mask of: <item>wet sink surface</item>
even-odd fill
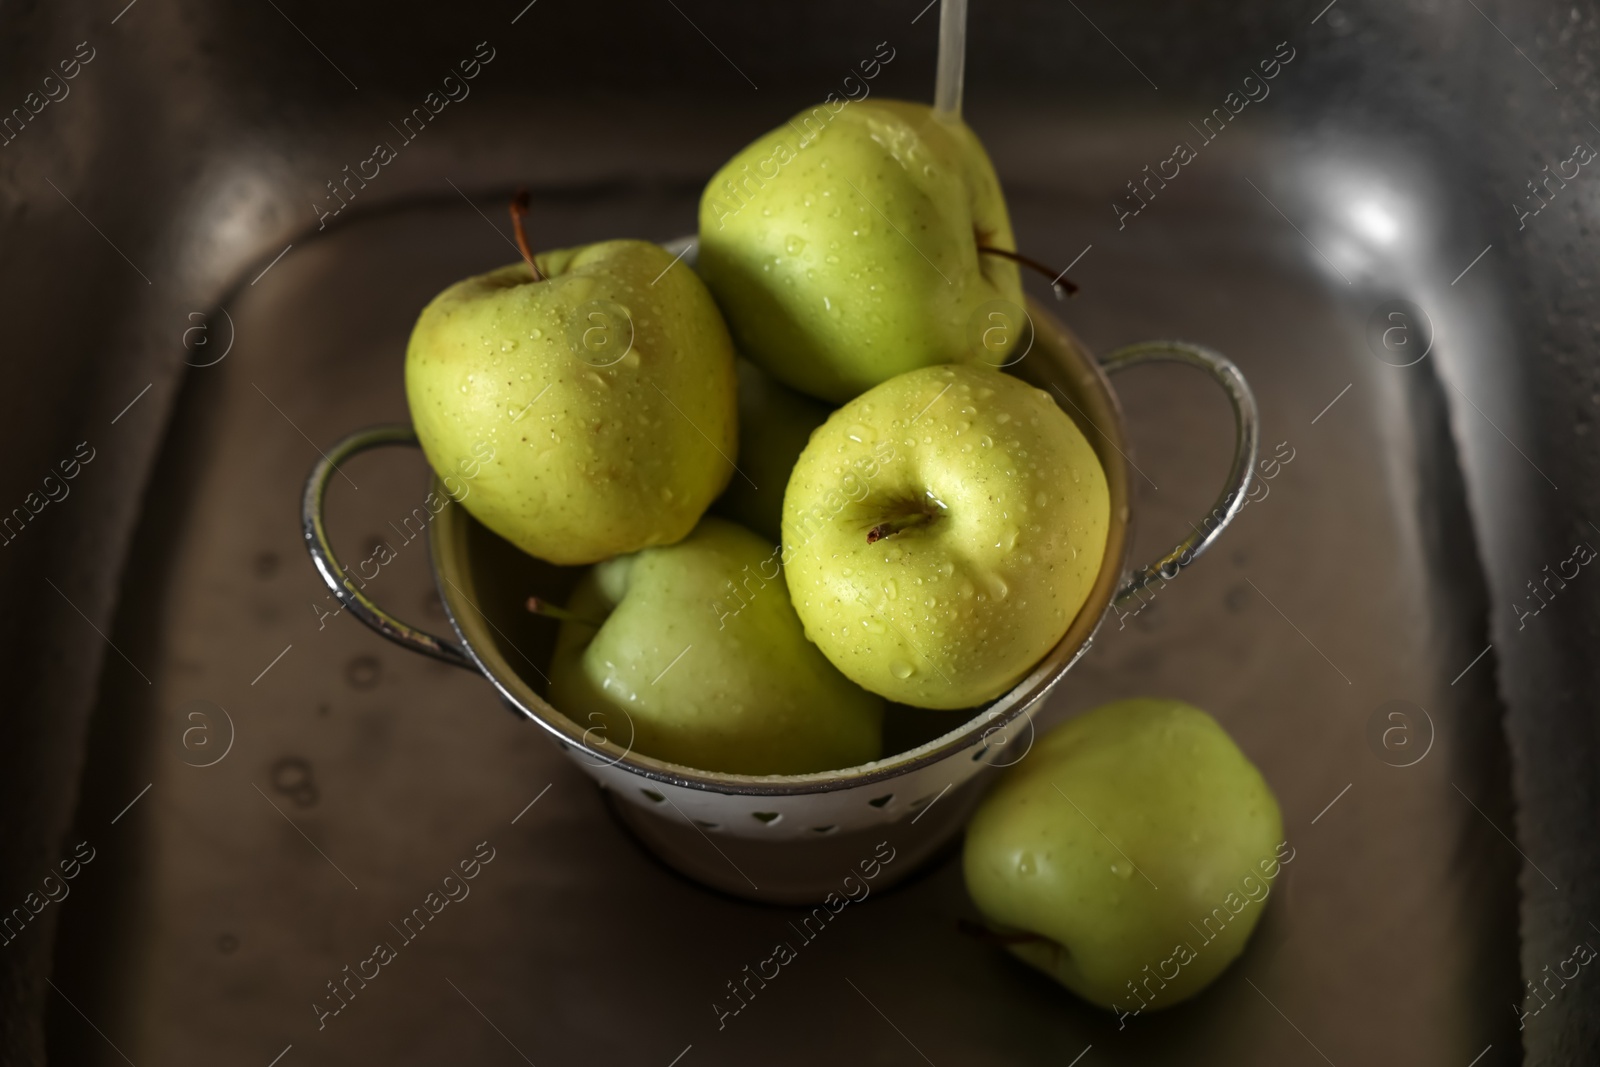
[[[503,712],[486,682],[397,650],[333,610],[299,545],[298,492],[317,449],[359,425],[405,419],[399,370],[415,312],[446,283],[509,260],[501,189],[415,199],[345,221],[237,288],[209,329],[233,339],[226,359],[191,374],[155,480],[113,638],[154,685],[136,685],[129,664],[109,659],[78,827],[113,873],[82,884],[67,916],[55,982],[134,1064],[266,1063],[292,1044],[284,1063],[684,1063],[1063,1063],[1104,1064],[1465,1063],[1518,1063],[1515,876],[1505,759],[1485,633],[1485,600],[1436,366],[1452,349],[1504,333],[1491,304],[1463,294],[1427,360],[1401,369],[1376,358],[1366,321],[1388,299],[1440,298],[1465,257],[1436,226],[1440,198],[1427,170],[1387,145],[1272,129],[1218,142],[1121,230],[1103,192],[1139,175],[1177,121],[1096,122],[1015,114],[986,126],[1023,248],[1073,266],[1083,292],[1062,312],[1094,351],[1158,336],[1200,341],[1231,355],[1253,383],[1263,412],[1263,455],[1284,461],[1212,553],[1126,618],[1113,617],[1043,714],[1045,727],[1106,700],[1140,693],[1177,695],[1215,712],[1278,791],[1294,853],[1247,954],[1197,1001],[1119,1026],[956,928],[971,911],[952,855],[906,886],[850,907],[739,1014],[719,1023],[711,1003],[791,932],[795,912],[727,900],[676,877],[632,844],[592,787],[536,729]],[[1226,407],[1197,374],[1147,368],[1118,378],[1135,448],[1137,559],[1153,555],[1204,514],[1228,463]],[[394,450],[358,459],[333,488],[332,527],[349,557],[385,540],[397,551],[371,590],[401,615],[442,628],[423,546],[393,528],[425,491],[420,458]],[[692,228],[696,186],[687,182],[536,193],[539,243],[558,246],[623,233],[665,240]],[[470,889],[409,942],[393,927],[475,849],[494,855]],[[60,1062],[111,1063],[122,1059],[74,1013],[56,1003],[50,1033]],[[314,1005],[381,941],[398,945],[398,958],[321,1025]],[[1384,225],[1415,227],[1398,266],[1381,249]]]

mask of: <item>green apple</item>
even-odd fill
[[[482,524],[533,555],[557,564],[580,564],[679,540],[689,532],[732,475],[736,443],[736,381],[731,343],[722,319],[702,282],[661,247],[644,241],[616,240],[539,255],[540,280],[521,262],[459,282],[438,295],[422,312],[407,347],[405,378],[410,412],[423,449],[435,471],[452,474],[472,459],[492,456],[466,485],[462,503]]]
[[[1263,777],[1215,720],[1198,708],[1170,699],[1132,699],[1105,705],[1068,722],[1040,739],[1026,758],[1005,773],[968,824],[963,863],[967,888],[978,909],[1016,955],[1086,999],[1123,1016],[1178,1003],[1209,985],[1242,951],[1261,914],[1272,883],[1295,854],[1284,840],[1280,807]]]
[[[737,361],[738,386],[738,450],[740,469],[745,477],[734,477],[712,510],[774,541],[780,540],[783,497],[793,467],[813,431],[827,419],[831,407],[781,385],[746,359]]]
[[[979,252],[979,245],[1012,251],[1015,245],[999,181],[979,140],[958,118],[941,118],[925,105],[896,101],[835,102],[806,111],[744,149],[712,177],[701,198],[697,268],[715,295],[740,350],[779,380],[813,396],[840,403],[895,375],[921,367],[952,362],[1004,362],[1005,352],[977,343],[986,311],[1019,309],[1023,298],[1016,263]]]
[[[997,697],[1016,684],[1064,635],[1098,577],[1109,523],[1108,485],[1096,454],[1073,422],[1044,391],[996,370],[977,366],[939,366],[913,371],[887,381],[840,408],[814,433],[791,474],[783,507],[784,560],[791,597],[808,636],[849,679],[891,700],[924,708],[966,708]]]
[[[563,621],[551,664],[549,699],[571,720],[639,753],[702,770],[758,775],[795,774],[841,769],[869,762],[881,754],[883,701],[851,684],[806,640],[784,588],[777,548],[752,532],[716,517],[706,517],[686,540],[599,563],[582,578],[567,610],[593,622]]]

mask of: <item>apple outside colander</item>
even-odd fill
[[[325,491],[337,465],[375,447],[418,444],[410,426],[390,425],[358,430],[334,445],[310,472],[302,501],[303,532],[312,561],[331,592],[365,625],[412,651],[476,672],[489,680],[512,711],[543,728],[563,751],[601,786],[614,812],[649,850],[683,875],[736,896],[776,903],[816,903],[839,888],[843,879],[875,863],[879,889],[907,877],[955,837],[997,769],[1018,762],[1032,745],[1034,716],[1047,694],[1088,649],[1104,617],[1154,581],[1168,581],[1209,547],[1242,507],[1258,454],[1258,412],[1249,386],[1233,362],[1208,348],[1177,342],[1148,342],[1121,348],[1097,363],[1070,331],[1039,305],[1029,302],[1034,343],[1005,369],[1056,396],[1093,447],[1104,469],[1111,503],[1103,565],[1086,601],[1060,641],[1012,690],[984,706],[960,713],[891,710],[924,730],[906,749],[861,766],[805,775],[751,776],[697,770],[632,752],[629,738],[614,738],[566,716],[542,695],[555,625],[529,615],[524,605],[530,592],[560,604],[583,569],[548,565],[509,546],[452,502],[430,524],[431,569],[455,638],[429,634],[392,616],[348,581],[325,530]],[[1107,376],[1140,363],[1180,362],[1202,370],[1225,391],[1234,412],[1236,437],[1231,469],[1212,513],[1167,555],[1131,573],[1127,569],[1131,516],[1123,416]]]

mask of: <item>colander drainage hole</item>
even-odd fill
[[[867,802],[872,806],[881,809],[893,800],[894,795],[891,793],[878,798],[871,799]]]
[[[712,830],[719,830],[721,825],[713,822],[698,820],[693,820],[696,825],[702,828]]]
[[[640,789],[641,793],[655,803],[660,803],[665,802],[665,796],[651,789]]]
[[[782,818],[781,813],[765,812],[753,812],[752,816],[761,823],[769,825],[774,824]]]
[[[986,745],[975,751],[971,759],[975,762],[980,761],[988,753],[988,748]]]
[[[835,832],[838,828],[837,825],[828,825],[824,826],[811,828],[813,832],[821,834],[827,834]]]

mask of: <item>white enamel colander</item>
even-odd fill
[[[871,763],[825,773],[785,776],[749,776],[701,771],[631,752],[628,738],[610,738],[547,703],[545,678],[556,625],[529,615],[524,606],[530,591],[562,603],[582,568],[559,568],[527,556],[482,527],[460,505],[447,505],[430,526],[431,567],[455,637],[432,635],[396,619],[348,581],[325,530],[324,499],[334,468],[357,454],[381,446],[418,443],[409,426],[395,425],[358,430],[331,447],[310,473],[303,496],[303,530],[312,560],[329,589],[361,622],[408,649],[476,672],[492,683],[510,709],[543,729],[605,792],[615,813],[651,852],[688,877],[733,895],[778,903],[817,903],[866,861],[893,855],[877,873],[878,888],[905,878],[957,835],[995,768],[1017,762],[1032,744],[1032,718],[1045,696],[1089,648],[1097,628],[1115,604],[1158,579],[1170,579],[1207,549],[1242,507],[1258,454],[1258,413],[1249,386],[1231,361],[1207,348],[1176,342],[1150,342],[1122,348],[1099,362],[1047,310],[1030,304],[1035,343],[1008,371],[1052,393],[1093,445],[1106,473],[1111,507],[1103,569],[1066,635],[1015,688],[985,706],[957,713],[891,709],[887,738],[904,733],[908,747]],[[1233,462],[1222,492],[1207,520],[1162,558],[1133,572],[1126,567],[1131,517],[1123,417],[1107,375],[1154,360],[1185,363],[1203,371],[1222,387],[1234,410],[1236,434]]]

